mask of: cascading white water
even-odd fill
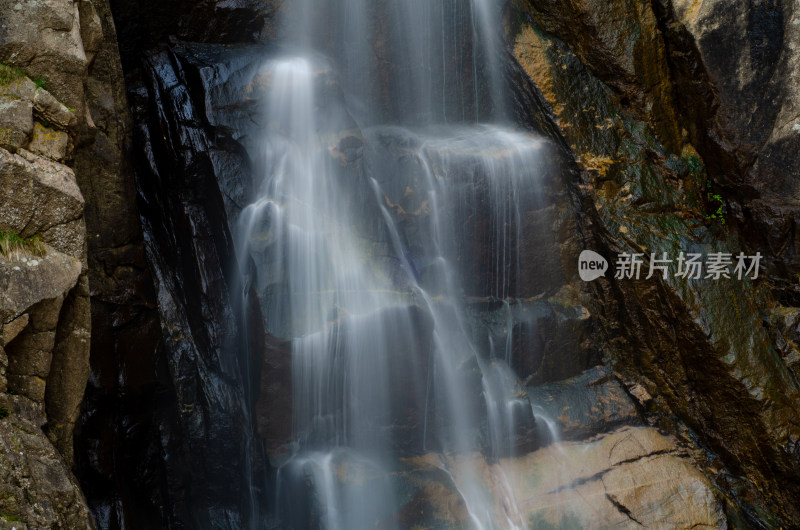
[[[519,396],[516,380],[508,365],[511,359],[511,323],[503,345],[476,339],[487,331],[476,328],[464,311],[467,297],[483,297],[506,304],[515,295],[526,210],[536,198],[536,179],[544,170],[543,141],[500,125],[476,124],[477,119],[505,122],[497,5],[491,0],[400,0],[389,2],[299,0],[290,11],[291,52],[264,65],[267,88],[262,165],[265,173],[258,195],[242,213],[238,230],[239,252],[253,258],[267,332],[292,340],[293,452],[278,471],[279,518],[283,526],[294,527],[298,511],[312,511],[317,525],[330,530],[353,530],[397,527],[393,514],[399,503],[392,472],[399,457],[434,451],[462,498],[475,529],[525,527],[500,474],[487,485],[480,469],[469,463],[480,452],[492,459],[513,454],[515,433],[523,422],[534,422],[530,404]],[[416,212],[406,211],[399,202],[418,198]],[[307,498],[299,509],[297,497]]]

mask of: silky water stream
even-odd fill
[[[461,499],[474,529],[526,527],[496,460],[514,455],[525,433],[549,425],[521,393],[511,368],[511,321],[500,339],[478,325],[467,309],[467,299],[485,299],[508,309],[516,294],[526,213],[540,201],[537,182],[545,167],[546,142],[507,124],[497,2],[490,0],[402,0],[379,2],[368,0],[300,1],[287,8],[286,54],[264,64],[266,125],[259,162],[264,171],[258,194],[241,215],[238,230],[239,251],[254,261],[266,332],[292,341],[292,441],[279,464],[276,481],[276,522],[280,528],[321,527],[330,530],[403,528],[396,515],[408,487],[398,478],[407,458],[423,456],[449,478]]]

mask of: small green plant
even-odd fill
[[[21,521],[23,520],[16,516],[7,514],[0,514],[0,516],[4,519],[9,522],[23,522]]]
[[[8,417],[10,414],[10,412],[8,408],[6,407],[0,407],[0,419],[4,419]]]
[[[25,77],[24,72],[18,67],[10,65],[4,62],[0,62],[0,86],[7,86],[12,82],[18,79]]]
[[[37,77],[33,79],[34,83],[35,84],[37,88],[41,88],[46,90],[46,83],[45,81],[42,77],[38,76]]]
[[[725,224],[725,220],[723,212],[724,202],[721,195],[710,192],[711,184],[710,180],[706,180],[706,186],[709,191],[707,191],[707,197],[708,201],[716,201],[718,204],[716,210],[709,214],[708,213],[704,214],[706,218],[711,219],[716,219],[720,220],[721,224]]]
[[[0,255],[8,257],[18,254],[19,252],[26,251],[38,256],[42,256],[46,253],[46,249],[44,243],[38,234],[28,238],[24,238],[14,232],[0,231]]]

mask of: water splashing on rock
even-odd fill
[[[398,527],[398,512],[410,487],[399,478],[408,459],[426,455],[452,484],[464,507],[463,524],[481,529],[526,527],[498,460],[531,448],[537,428],[535,413],[510,367],[513,322],[508,322],[505,338],[498,342],[467,314],[466,299],[477,298],[506,307],[517,295],[525,213],[540,203],[537,183],[546,168],[546,142],[505,125],[504,88],[497,20],[500,6],[489,0],[431,2],[420,0],[369,3],[349,0],[342,2],[299,2],[292,12],[286,55],[266,62],[261,73],[266,85],[262,150],[258,161],[263,175],[257,194],[240,215],[237,240],[241,264],[253,260],[266,332],[291,343],[292,436],[279,463],[277,486],[278,518],[282,527],[320,527],[332,530]]]

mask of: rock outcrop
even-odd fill
[[[83,498],[70,474],[73,462],[73,430],[91,431],[85,418],[79,421],[89,370],[89,350],[92,346],[93,389],[110,379],[111,397],[90,400],[83,410],[120,410],[113,401],[119,394],[119,372],[127,373],[117,354],[121,342],[141,360],[154,355],[160,344],[157,314],[154,310],[152,282],[146,268],[134,188],[126,151],[130,130],[116,38],[108,4],[105,0],[64,1],[0,2],[0,168],[2,187],[0,194],[0,229],[21,239],[21,249],[1,259],[3,294],[0,313],[8,364],[8,388],[18,400],[31,399],[45,416],[30,421],[41,427],[58,450],[64,463],[48,461],[54,477],[63,473],[66,478],[52,479],[60,492],[69,484],[76,502],[85,507]],[[28,518],[23,509],[19,520],[38,527],[83,528],[94,524],[89,514],[82,520]],[[30,488],[28,501],[44,503],[49,495],[61,494],[40,482]],[[78,436],[78,468],[86,459],[86,434]],[[65,516],[73,509],[66,496],[51,506],[63,508]],[[122,452],[110,442],[99,447],[102,454]],[[101,428],[110,431],[115,422],[104,415]],[[124,337],[137,336],[136,344]],[[93,463],[105,461],[92,455]]]
[[[553,423],[553,428],[561,440],[584,440],[601,433],[609,431],[621,425],[636,425],[641,423],[635,401],[629,396],[614,375],[606,368],[599,366],[591,369],[576,377],[566,380],[526,389],[530,401],[535,410]]]
[[[73,431],[79,414],[89,370],[90,313],[87,274],[86,233],[83,211],[85,202],[72,169],[64,163],[72,158],[79,122],[72,110],[18,68],[2,63],[3,78],[0,89],[0,121],[4,125],[0,151],[0,235],[6,243],[0,254],[0,400],[6,406],[0,407],[0,457],[3,461],[0,485],[4,492],[1,510],[4,520],[31,527],[66,528],[94,528],[94,521],[70,468],[73,460]]]
[[[622,375],[627,388],[641,396],[649,420],[684,436],[696,437],[716,462],[705,470],[745,516],[795,526],[800,519],[796,506],[799,465],[797,416],[800,411],[800,389],[793,371],[798,355],[791,339],[797,292],[795,232],[798,203],[789,190],[800,135],[792,135],[797,60],[791,37],[796,31],[794,7],[783,3],[653,2],[559,2],[528,0],[507,17],[514,55],[546,99],[564,143],[578,164],[566,184],[577,203],[579,231],[562,254],[564,263],[577,263],[577,250],[594,248],[614,263],[619,252],[676,256],[682,252],[763,255],[759,279],[684,280],[673,275],[645,280],[647,258],[640,281],[610,277],[581,287],[595,300],[587,303],[597,334],[593,340],[603,352],[603,361]]]
[[[66,530],[95,528],[93,519],[77,482],[63,458],[48,439],[43,430],[46,420],[41,410],[41,405],[21,395],[11,395],[3,393],[0,397],[0,456],[2,463],[0,470],[0,526],[3,530],[41,528]]]
[[[465,528],[474,524],[474,511],[487,506],[465,502],[464,489],[471,476],[481,482],[484,494],[494,499],[491,517],[502,527],[598,529],[603,528],[726,528],[726,514],[713,486],[703,474],[693,467],[692,460],[674,439],[648,427],[626,427],[583,441],[552,445],[520,457],[504,459],[490,465],[477,455],[450,457],[431,453],[403,459],[391,471],[387,482],[382,482],[384,475],[376,472],[370,463],[344,451],[332,454],[330,480],[354,498],[366,499],[383,488],[390,488],[398,494],[391,511],[375,506],[370,518],[379,525],[397,525],[401,528]],[[295,505],[295,509],[282,512],[290,515],[279,523],[285,528],[317,528],[324,513],[318,500],[306,489],[316,470],[312,462],[299,462],[293,467],[287,466],[279,486],[282,502]]]

